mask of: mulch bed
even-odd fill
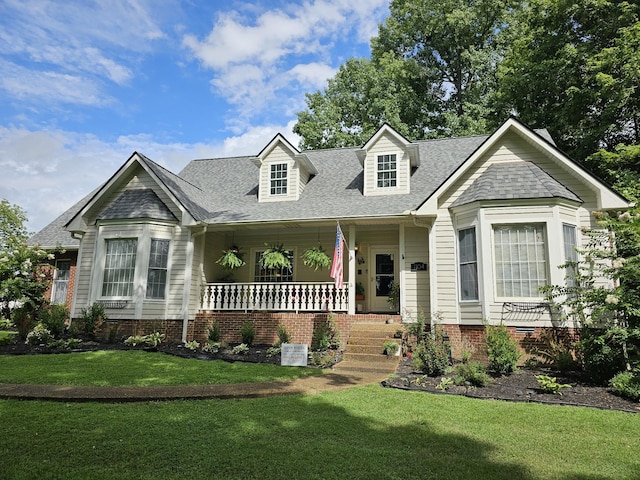
[[[410,359],[404,359],[400,364],[395,375],[382,382],[384,387],[441,394],[461,395],[473,398],[565,405],[593,407],[603,409],[640,413],[640,403],[625,399],[614,394],[606,387],[591,385],[580,372],[558,372],[542,369],[521,369],[511,375],[494,378],[492,383],[484,387],[458,386],[452,385],[444,392],[437,388],[443,377],[429,377],[419,372],[414,371]],[[563,388],[560,395],[545,393],[539,389],[539,384],[535,376],[540,374],[556,377],[559,383],[570,384],[571,388]]]
[[[156,348],[151,348],[140,345],[134,347],[126,345],[122,342],[110,343],[85,340],[79,345],[71,349],[57,349],[44,346],[32,346],[20,341],[15,341],[8,344],[0,345],[0,354],[18,355],[27,354],[59,354],[96,351],[103,350],[140,350],[156,352],[160,352],[185,358],[194,358],[202,360],[220,360],[231,362],[268,363],[278,365],[282,364],[280,354],[268,356],[267,351],[271,345],[252,345],[246,354],[234,354],[231,347],[220,350],[216,353],[204,352],[199,349],[195,350],[190,350],[180,343],[161,343]],[[335,358],[336,362],[341,361],[343,352],[338,352]],[[308,367],[315,367],[309,362]]]

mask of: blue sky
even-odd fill
[[[29,219],[28,229],[36,232],[114,173],[137,150],[177,173],[190,159],[257,154],[278,131],[296,144],[298,139],[292,132],[297,112],[305,108],[304,94],[321,89],[348,57],[370,56],[369,39],[377,33],[377,27],[388,15],[389,0],[224,1],[122,0],[0,0],[0,196],[26,209]]]

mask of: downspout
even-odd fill
[[[182,340],[183,344],[187,342],[188,325],[189,317],[189,305],[193,274],[193,263],[195,244],[195,239],[198,237],[207,233],[208,226],[204,225],[203,231],[195,233],[189,228],[189,240],[187,244],[187,263],[188,267],[186,271],[185,280],[183,288],[183,313]]]
[[[81,263],[82,241],[84,237],[84,233],[77,237],[77,232],[71,232],[71,237],[76,240],[80,242],[76,259],[76,269],[74,281],[72,301],[71,307],[69,313],[69,326],[71,326],[74,312],[75,312],[77,300],[77,296],[79,275],[79,270]]]

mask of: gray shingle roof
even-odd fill
[[[383,196],[363,196],[363,170],[355,154],[356,148],[325,149],[304,152],[320,172],[308,182],[298,201],[258,202],[258,170],[249,157],[241,157],[210,159],[192,161],[180,172],[179,176],[206,192],[209,212],[206,222],[217,223],[317,219],[386,215],[398,215],[417,208],[486,140],[487,136],[475,136],[418,142],[422,165],[414,171],[411,178],[411,193]]]
[[[452,203],[451,207],[456,207],[478,201],[516,199],[549,198],[564,198],[582,203],[580,198],[533,163],[529,162],[515,162],[513,163],[497,163],[490,165],[479,178]]]
[[[176,218],[164,203],[160,199],[152,189],[135,189],[124,191],[117,199],[98,216],[99,219],[105,220],[135,218],[141,218],[174,221],[178,221]]]
[[[401,215],[418,208],[484,143],[488,136],[464,137],[417,141],[421,165],[411,173],[410,193],[384,196],[363,196],[363,170],[356,154],[358,147],[309,151],[304,152],[319,172],[309,180],[298,201],[258,202],[258,168],[250,156],[193,160],[177,176],[141,154],[139,158],[159,179],[196,221],[218,224],[247,222],[287,221]],[[506,189],[504,180],[497,181],[492,170],[458,202],[487,197],[487,187],[495,197],[495,186],[504,187],[503,198],[532,198],[536,196],[557,196],[580,201],[576,196],[543,172],[530,170],[511,174],[513,185]],[[77,245],[63,227],[94,196],[94,191],[32,238],[45,246]],[[155,200],[141,213],[132,207],[132,199],[125,199],[103,212],[102,218],[129,218],[133,216],[166,215]],[[546,132],[538,132],[543,138],[548,139]],[[502,168],[501,175],[510,174]],[[522,182],[525,175],[530,180]]]

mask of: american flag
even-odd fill
[[[336,288],[343,288],[344,284],[343,277],[343,250],[344,237],[339,224],[338,223],[336,235],[336,240],[333,258],[330,275],[335,280],[335,284]]]

